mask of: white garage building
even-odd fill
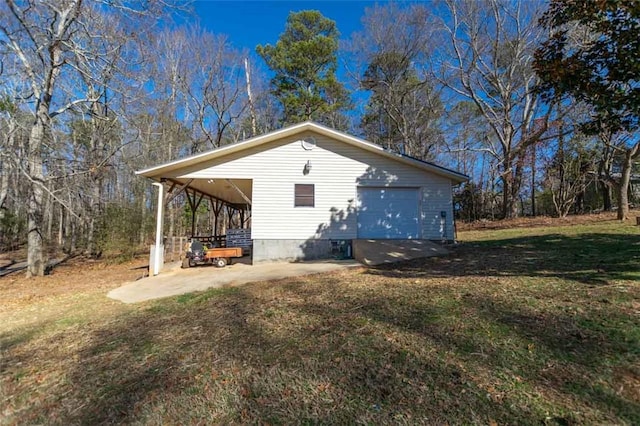
[[[454,240],[452,187],[469,179],[461,173],[386,150],[375,144],[312,122],[305,122],[270,133],[200,154],[137,172],[139,174],[164,184],[166,188],[189,188],[196,195],[250,211],[250,223],[254,262],[281,259],[304,259],[328,257],[334,241],[365,239],[405,239]]]

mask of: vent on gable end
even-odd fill
[[[316,145],[316,141],[314,137],[307,137],[301,140],[301,142],[302,148],[306,150],[312,150]]]

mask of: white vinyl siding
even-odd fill
[[[221,180],[225,178],[252,179],[252,239],[285,239],[334,238],[357,239],[357,216],[356,211],[357,187],[410,187],[421,188],[421,226],[419,238],[440,239],[440,211],[447,211],[447,235],[453,239],[451,220],[452,205],[450,180],[348,144],[308,132],[216,159],[205,165],[201,164],[192,170],[180,173],[179,178],[210,179]],[[315,208],[294,208],[294,185],[296,184],[315,184]],[[312,134],[318,144],[311,150],[305,150],[300,140]],[[306,175],[303,170],[308,161],[312,168]]]

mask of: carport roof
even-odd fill
[[[156,180],[159,180],[176,171],[215,159],[229,154],[238,152],[280,139],[308,131],[314,132],[366,150],[424,170],[448,178],[457,183],[468,181],[469,177],[456,171],[428,162],[387,150],[380,146],[353,136],[321,125],[311,121],[305,121],[285,128],[212,150],[135,172],[139,175]]]

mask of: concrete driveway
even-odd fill
[[[449,251],[441,245],[425,240],[354,240],[353,247],[355,260],[302,262],[293,263],[283,262],[262,263],[255,265],[248,265],[244,263],[235,263],[222,268],[211,266],[203,266],[180,270],[180,263],[165,264],[164,271],[158,276],[145,278],[122,286],[109,292],[107,297],[127,303],[135,303],[215,288],[241,285],[249,282],[266,281],[332,271],[355,266],[374,266],[406,260],[435,256],[446,255]],[[247,261],[240,258],[239,262]]]
[[[352,260],[346,261],[324,261],[291,263],[283,262],[263,263],[252,266],[240,263],[229,265],[223,268],[217,268],[213,266],[202,266],[186,269],[180,269],[179,264],[165,265],[165,271],[158,276],[145,278],[134,282],[126,283],[122,286],[109,292],[107,297],[127,303],[134,303],[189,293],[214,288],[229,286],[235,286],[250,282],[272,280],[304,275],[327,272],[362,265]]]

